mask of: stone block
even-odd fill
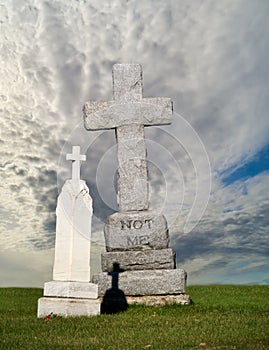
[[[38,312],[37,317],[44,317],[51,313],[56,314],[62,316],[83,316],[100,315],[100,300],[98,299],[92,300],[94,299],[83,299],[63,298],[47,297],[43,297],[38,300]]]
[[[168,248],[169,249],[151,250],[128,251],[118,252],[108,252],[102,253],[101,258],[102,272],[112,272],[115,268],[114,264],[118,264],[120,269],[125,270],[143,270],[166,269],[175,269],[175,254],[172,249]]]
[[[99,296],[103,296],[110,288],[117,288],[123,291],[126,296],[151,295],[155,295],[178,294],[185,293],[186,283],[186,272],[182,269],[164,270],[149,270],[133,271],[101,273],[97,274],[93,276],[93,283],[98,284],[98,290]]]
[[[168,248],[169,238],[166,220],[164,216],[154,211],[136,211],[132,212],[117,212],[108,217],[105,226],[105,238],[107,251],[139,250],[154,249],[163,249]]]
[[[113,100],[109,101],[92,101],[86,102],[83,108],[84,124],[86,130],[98,130],[116,128],[123,125],[130,124],[142,124],[147,126],[156,125],[162,125],[171,124],[172,120],[172,102],[170,98],[162,97],[157,98],[144,98],[139,101],[117,101]]]
[[[55,297],[77,298],[88,299],[98,299],[98,286],[95,284],[87,282],[71,282],[55,281],[51,281],[44,284],[44,296]]]
[[[177,294],[175,295],[160,295],[140,296],[128,296],[127,295],[126,300],[129,305],[132,304],[141,304],[149,306],[161,306],[169,304],[173,304],[188,305],[191,303],[191,299],[189,295],[187,294]]]

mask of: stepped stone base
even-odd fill
[[[69,298],[43,297],[38,300],[38,317],[44,317],[52,313],[62,316],[85,316],[100,315],[100,304],[101,304],[99,299],[81,299]]]
[[[44,296],[53,297],[65,297],[69,298],[92,299],[98,299],[98,286],[95,284],[87,282],[82,282],[60,281],[51,281],[44,284]]]
[[[51,281],[44,284],[44,296],[38,300],[38,317],[44,317],[52,313],[62,316],[87,316],[100,314],[101,301],[98,298],[98,287],[96,284],[85,282],[59,281]]]
[[[143,250],[123,252],[108,252],[102,253],[101,258],[102,272],[113,272],[115,269],[115,264],[117,264],[120,269],[125,270],[143,270],[166,269],[175,269],[175,254],[173,250],[169,248],[170,249],[148,250]]]
[[[142,304],[148,306],[161,306],[169,304],[173,304],[188,305],[191,303],[191,299],[189,295],[185,294],[180,294],[176,295],[161,295],[141,296],[127,296],[126,299],[128,304]]]
[[[186,272],[182,269],[164,269],[162,270],[149,270],[133,271],[100,273],[93,276],[93,283],[98,284],[98,292],[99,296],[103,296],[110,288],[122,290],[125,296],[133,296],[156,295],[179,294],[185,293],[186,283]]]

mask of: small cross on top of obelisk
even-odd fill
[[[80,165],[81,161],[85,161],[86,160],[86,156],[80,154],[80,146],[73,146],[72,149],[72,154],[66,154],[66,160],[71,160],[72,162],[72,180],[80,180]]]
[[[149,206],[148,193],[148,181],[146,157],[146,148],[144,134],[144,126],[161,125],[172,123],[172,102],[170,98],[143,98],[142,93],[142,68],[140,64],[115,64],[113,67],[113,101],[91,101],[86,103],[83,108],[85,125],[86,130],[115,129],[118,148],[118,202],[120,211],[128,211],[147,210]]]

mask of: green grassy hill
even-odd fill
[[[114,315],[104,315],[88,317],[68,318],[37,319],[36,315],[38,298],[42,296],[42,289],[8,288],[0,288],[0,349],[109,349],[113,350],[150,349],[172,350],[187,349],[269,349],[269,286],[241,286],[214,285],[210,286],[192,286],[188,287],[187,293],[191,295],[193,302],[190,306],[181,306],[173,305],[161,307],[130,306],[126,312]]]

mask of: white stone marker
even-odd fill
[[[72,179],[66,181],[58,198],[56,213],[57,218],[56,229],[55,256],[53,272],[53,280],[44,284],[44,298],[39,299],[38,306],[38,317],[45,316],[51,312],[65,316],[88,315],[95,315],[100,313],[100,302],[97,300],[98,296],[98,286],[90,282],[90,250],[92,210],[92,202],[86,182],[80,179],[80,167],[81,161],[86,161],[86,155],[80,155],[80,146],[73,146],[72,154],[66,154],[66,159],[72,161]]]
[[[72,179],[65,182],[58,200],[56,212],[57,217],[56,232],[55,255],[53,274],[53,280],[60,281],[65,281],[90,282],[90,248],[91,230],[92,208],[92,200],[89,194],[89,190],[85,182],[80,179],[80,162],[86,160],[85,155],[80,155],[80,146],[73,146],[73,150],[72,154],[67,154],[66,159],[72,161]]]

